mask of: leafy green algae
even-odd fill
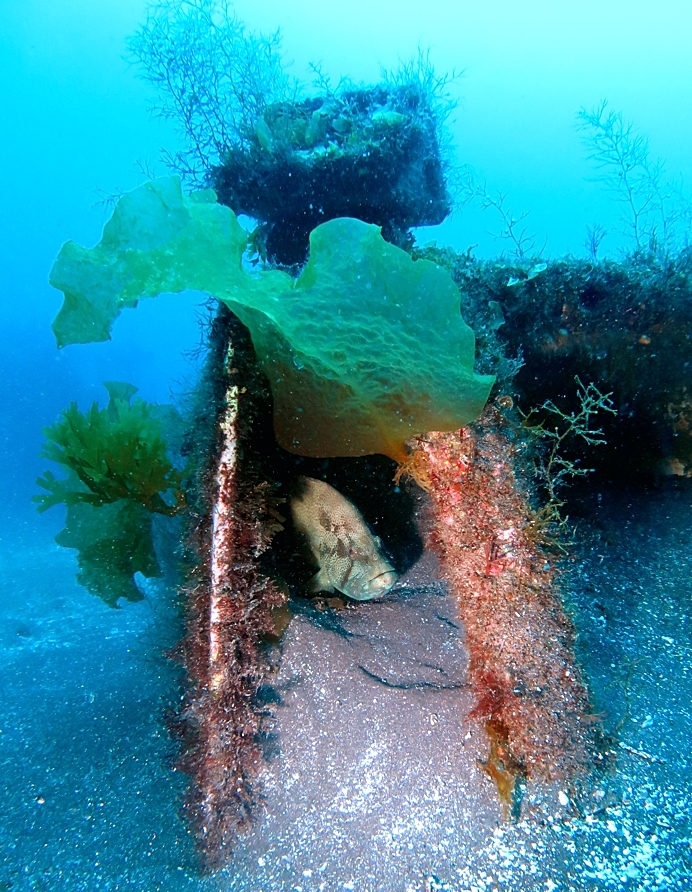
[[[378,227],[350,218],[338,218],[318,226],[310,236],[310,260],[296,281],[278,270],[252,275],[241,266],[247,237],[231,210],[216,203],[213,191],[184,196],[176,177],[145,184],[120,200],[98,246],[89,250],[68,242],[62,249],[51,274],[51,283],[64,292],[65,302],[53,325],[59,345],[107,339],[121,308],[134,307],[140,298],[189,289],[204,291],[225,302],[248,328],[274,395],[274,427],[279,445],[291,452],[312,457],[351,456],[380,452],[402,461],[407,438],[431,430],[453,430],[478,417],[494,379],[473,374],[474,334],[460,316],[460,293],[447,272],[428,260],[413,261],[407,253],[383,240]]]
[[[166,431],[177,414],[171,407],[152,405],[139,399],[131,402],[137,388],[120,382],[106,382],[110,398],[106,409],[95,404],[83,414],[73,402],[55,424],[45,429],[46,441],[40,455],[65,466],[68,474],[61,480],[48,471],[36,481],[47,492],[33,497],[40,513],[61,502],[67,505],[66,526],[56,537],[57,544],[78,550],[78,581],[113,607],[121,597],[134,602],[143,598],[134,582],[134,573],[139,572],[148,577],[160,574],[152,539],[152,514],[160,514],[171,517],[179,513],[185,505],[183,486],[184,473],[174,467],[167,453]]]
[[[36,482],[48,492],[34,497],[40,513],[61,502],[69,506],[81,503],[99,507],[124,499],[139,504],[148,511],[174,517],[185,505],[182,487],[183,473],[174,468],[168,456],[162,425],[162,414],[167,408],[149,404],[138,398],[130,405],[130,400],[138,388],[119,382],[106,382],[110,397],[107,408],[101,409],[95,401],[88,413],[82,413],[74,402],[62,412],[62,417],[53,425],[44,429],[46,440],[40,455],[64,466],[72,473],[61,481],[48,471]]]
[[[494,379],[473,375],[474,334],[460,317],[460,295],[450,276],[433,262],[414,262],[407,253],[383,240],[378,227],[352,218],[339,218],[318,226],[311,234],[309,261],[291,290],[280,297],[269,315],[261,316],[235,302],[226,301],[251,331],[256,350],[262,358],[274,395],[275,427],[279,443],[289,451],[313,457],[383,453],[401,461],[405,457],[404,442],[410,437],[431,430],[452,430],[474,420],[481,412]]]
[[[50,283],[64,293],[64,303],[52,325],[59,346],[108,340],[113,323],[123,308],[136,306],[139,299],[187,289],[206,291],[245,289],[247,277],[240,264],[246,241],[246,234],[230,210],[218,205],[213,192],[205,191],[183,196],[178,178],[164,178],[144,185],[121,197],[105,227],[101,242],[94,249],[86,249],[73,242],[64,244],[51,272]]]
[[[120,598],[133,602],[142,600],[143,596],[133,580],[137,571],[147,578],[160,576],[160,568],[154,549],[152,535],[152,514],[138,504],[124,499],[98,508],[81,502],[68,507],[65,527],[54,539],[62,547],[76,549],[78,566],[77,581],[93,594],[98,595],[109,607],[116,607]]]

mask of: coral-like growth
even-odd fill
[[[567,442],[578,438],[590,446],[604,446],[606,442],[602,429],[593,427],[593,418],[601,412],[617,415],[609,394],[602,394],[592,382],[585,386],[577,376],[576,383],[580,406],[578,410],[566,413],[551,400],[546,401],[542,406],[526,414],[522,413],[524,425],[538,444],[535,472],[542,490],[542,504],[535,513],[529,528],[537,540],[556,545],[561,548],[560,535],[566,531],[567,519],[561,510],[565,503],[558,492],[572,479],[588,475],[593,469],[580,466],[565,456],[563,451]]]
[[[623,207],[622,223],[624,232],[631,240],[635,250],[656,252],[662,256],[683,246],[688,246],[692,232],[692,203],[680,184],[664,178],[664,162],[660,159],[654,160],[650,157],[648,138],[623,119],[623,114],[608,108],[608,103],[604,101],[591,110],[582,108],[577,116],[578,129],[583,133],[583,141],[589,151],[589,158],[600,172],[599,178]],[[594,259],[601,240],[607,233],[601,226],[591,229],[590,242]]]
[[[267,37],[249,32],[236,15],[230,0],[158,0],[149,6],[145,22],[130,39],[129,48],[142,76],[158,90],[158,99],[153,111],[177,126],[186,146],[183,151],[164,154],[164,160],[194,185],[204,185],[212,165],[230,148],[248,146],[255,134],[256,123],[269,103],[292,98],[294,89],[282,66],[278,33]]]
[[[460,615],[465,625],[470,661],[470,679],[478,697],[473,715],[488,724],[497,747],[505,751],[502,770],[512,765],[529,777],[570,777],[587,768],[591,757],[592,734],[583,718],[588,711],[587,695],[574,661],[572,628],[561,607],[555,570],[526,533],[531,510],[517,480],[512,440],[496,410],[487,408],[480,423],[456,433],[432,433],[416,441],[416,448],[427,463],[433,521],[431,543],[440,556],[444,574],[458,602]],[[502,775],[503,783],[513,789],[509,779]]]

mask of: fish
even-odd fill
[[[319,569],[310,586],[312,591],[338,591],[354,600],[363,601],[383,596],[391,589],[398,579],[397,573],[382,553],[382,541],[371,532],[357,508],[348,499],[327,483],[313,478],[301,477],[298,482],[298,492],[292,499],[290,505],[294,526],[306,541]]]

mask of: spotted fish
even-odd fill
[[[298,494],[291,500],[291,509],[295,528],[304,536],[320,569],[312,581],[311,589],[315,591],[338,591],[355,600],[368,600],[386,594],[399,578],[390,563],[382,556],[380,539],[372,534],[357,508],[334,488],[322,481],[306,477],[300,477]]]

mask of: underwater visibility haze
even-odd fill
[[[685,890],[692,886],[691,724],[692,580],[692,7],[683,0],[575,2],[276,2],[272,0],[0,1],[3,131],[0,576],[0,890],[328,890]]]

